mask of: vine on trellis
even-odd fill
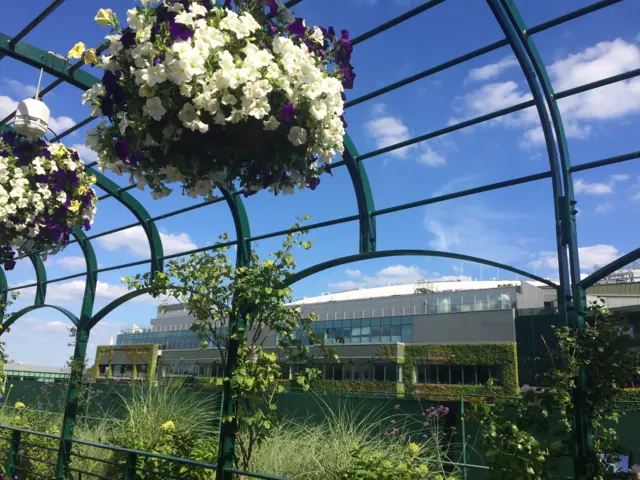
[[[500,480],[519,478],[526,480],[545,480],[566,478],[559,472],[557,458],[572,455],[575,441],[572,420],[574,416],[574,400],[571,393],[580,375],[586,372],[588,387],[585,392],[588,424],[594,439],[593,455],[586,458],[586,476],[583,480],[606,480],[618,478],[614,468],[621,450],[615,427],[620,415],[616,408],[616,401],[620,400],[625,387],[640,370],[640,352],[633,347],[633,338],[629,333],[629,325],[623,316],[607,311],[602,299],[589,305],[589,314],[584,330],[565,327],[554,327],[554,335],[558,345],[548,350],[554,365],[552,370],[542,376],[541,389],[527,389],[518,403],[514,420],[503,414],[509,401],[492,404],[487,402],[476,404],[474,415],[481,421],[486,451],[493,478]],[[553,442],[539,441],[540,435],[555,437]]]

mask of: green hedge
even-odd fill
[[[369,396],[386,396],[390,394],[396,395],[398,393],[398,383],[394,382],[366,381],[351,381],[329,380],[316,380],[312,382],[312,391],[319,393],[346,394],[351,394]],[[291,384],[294,389],[296,387],[295,382]]]
[[[432,363],[462,365],[500,365],[503,369],[503,387],[495,390],[507,395],[518,395],[519,389],[516,343],[497,343],[495,344],[479,344],[405,345],[405,356],[404,383],[406,392],[412,392],[416,390],[449,393],[456,395],[463,393],[473,393],[479,390],[483,386],[463,385],[421,385],[417,387],[413,381],[413,372],[417,364]]]

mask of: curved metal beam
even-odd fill
[[[47,304],[43,304],[41,305],[35,305],[26,307],[15,313],[10,316],[2,325],[2,329],[0,330],[0,334],[7,330],[9,328],[20,318],[26,314],[32,311],[44,308],[51,308],[58,311],[64,315],[77,327],[79,324],[79,320],[73,313],[66,309],[61,307]]]
[[[362,162],[358,160],[358,153],[356,148],[349,135],[346,133],[343,141],[345,149],[343,154],[343,158],[350,175],[356,196],[359,216],[360,228],[359,253],[372,252],[376,250],[376,219],[372,214],[375,210],[372,192],[366,171]]]
[[[1,323],[4,317],[5,308],[8,297],[8,282],[4,270],[0,267],[0,321]],[[0,332],[1,335],[1,329]]]
[[[557,149],[555,143],[550,119],[545,102],[545,97],[537,78],[535,70],[531,63],[521,38],[522,32],[512,24],[510,17],[504,7],[502,0],[486,0],[505,35],[521,67],[533,96],[535,105],[539,116],[545,140],[551,173],[556,229],[556,236],[559,272],[559,285],[558,304],[560,316],[562,323],[567,324],[567,301],[571,299],[570,281],[567,251],[565,247],[563,221],[563,210],[560,205],[563,197],[563,188],[562,173],[559,167]]]
[[[34,301],[34,305],[43,305],[46,299],[47,281],[47,276],[45,267],[43,262],[40,256],[36,254],[30,254],[28,256],[33,265],[35,271],[36,277],[36,293]]]
[[[610,263],[594,272],[585,278],[580,282],[580,286],[583,290],[587,289],[614,272],[630,263],[640,259],[640,248],[638,248]]]
[[[0,53],[38,69],[42,68],[45,72],[78,88],[85,90],[91,88],[92,85],[99,82],[99,79],[79,68],[73,68],[73,65],[65,60],[64,56],[51,52],[47,52],[24,42],[13,43],[14,38],[0,33]]]
[[[105,306],[93,316],[86,326],[87,329],[91,329],[105,317],[118,307],[122,305],[128,301],[145,294],[153,293],[154,288],[144,288],[146,289],[135,290],[128,293],[124,295],[113,301]]]
[[[91,319],[95,299],[98,273],[97,272],[98,267],[94,249],[91,243],[87,238],[86,234],[81,229],[74,229],[73,234],[77,241],[82,251],[85,260],[86,268],[86,278],[85,287],[80,316],[80,324],[83,328]]]
[[[237,267],[247,266],[249,264],[251,252],[250,243],[247,239],[251,238],[249,221],[243,201],[236,192],[234,185],[230,183],[226,186],[218,185],[231,212],[236,230],[237,251],[236,264]]]
[[[149,243],[151,258],[151,271],[152,275],[163,270],[163,248],[157,227],[151,216],[143,206],[132,196],[127,192],[122,189],[115,183],[99,172],[94,169],[88,168],[87,173],[95,175],[97,179],[96,185],[112,196],[120,201],[138,220],[144,231]]]
[[[297,282],[317,273],[334,267],[352,263],[358,261],[397,256],[423,256],[448,258],[472,262],[490,266],[498,268],[518,274],[557,289],[558,285],[548,280],[531,273],[503,264],[480,258],[466,255],[440,251],[407,249],[409,250],[394,250],[370,252],[352,255],[334,259],[316,265],[303,270],[289,277],[286,281],[286,285],[290,286]]]

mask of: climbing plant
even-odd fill
[[[293,275],[296,265],[292,252],[293,247],[311,248],[311,243],[301,238],[307,232],[303,231],[288,234],[281,249],[262,261],[255,251],[251,252],[247,267],[233,267],[224,247],[214,253],[195,254],[187,259],[172,261],[166,265],[165,273],[159,273],[154,277],[147,274],[125,279],[131,289],[150,289],[154,295],[164,295],[183,303],[187,311],[195,319],[192,328],[201,338],[204,349],[209,343],[216,347],[226,367],[225,376],[217,380],[221,386],[229,385],[233,386],[233,412],[223,416],[222,421],[238,429],[236,464],[242,468],[248,468],[255,449],[267,438],[279,419],[274,400],[276,393],[283,391],[288,383],[278,362],[287,359],[302,364],[311,357],[310,344],[323,346],[323,339],[315,335],[311,327],[312,317],[304,317],[300,310],[285,306],[292,300],[290,288],[285,286],[287,278]],[[319,375],[319,370],[310,366],[296,375],[296,383],[307,391],[311,381]],[[264,346],[267,335],[276,335],[277,351],[267,351]],[[231,344],[238,344],[238,358],[228,358]],[[321,348],[322,354],[337,360],[335,352]],[[299,328],[306,334],[298,337],[293,332]],[[302,224],[296,223],[291,230],[299,230]],[[305,335],[309,338],[310,342],[302,341]]]
[[[611,313],[601,300],[590,305],[588,319],[584,328],[554,327],[554,333],[557,345],[548,351],[554,367],[540,380],[541,388],[526,390],[516,408],[515,417],[504,414],[506,402],[489,403],[484,402],[476,406],[475,415],[481,421],[488,460],[493,478],[503,480],[518,478],[530,480],[564,478],[559,471],[557,458],[573,454],[575,432],[572,420],[574,416],[574,399],[571,392],[581,374],[586,377],[585,403],[587,407],[587,429],[591,430],[594,441],[592,455],[586,457],[586,475],[580,479],[603,480],[617,478],[614,467],[620,447],[614,424],[618,421],[619,414],[616,409],[616,403],[624,393],[625,387],[640,370],[640,352],[633,347],[633,338],[624,317]],[[545,442],[540,438],[554,438]]]

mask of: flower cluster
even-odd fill
[[[131,182],[140,188],[151,187],[154,198],[166,196],[172,191],[166,184],[180,182],[191,197],[209,196],[220,182],[237,181],[248,195],[263,189],[291,194],[295,188],[316,188],[335,154],[343,151],[344,121],[344,89],[352,88],[355,75],[351,63],[352,45],[346,30],[337,35],[333,28],[308,27],[302,18],[294,18],[280,0],[226,1],[222,8],[209,0],[164,0],[158,3],[145,0],[141,6],[127,10],[127,28],[121,26],[113,11],[101,9],[96,17],[98,24],[112,27],[107,54],[98,58],[95,51],[78,44],[69,54],[104,68],[103,80],[85,93],[83,101],[89,104],[93,115],[108,119],[87,133],[86,144],[98,153],[101,167],[130,176]]]
[[[0,265],[9,270],[14,267],[16,251],[21,254],[60,251],[67,243],[74,227],[89,230],[93,220],[97,199],[92,187],[96,180],[94,176],[87,174],[77,152],[60,144],[50,144],[41,140],[32,141],[10,130],[0,135]]]

